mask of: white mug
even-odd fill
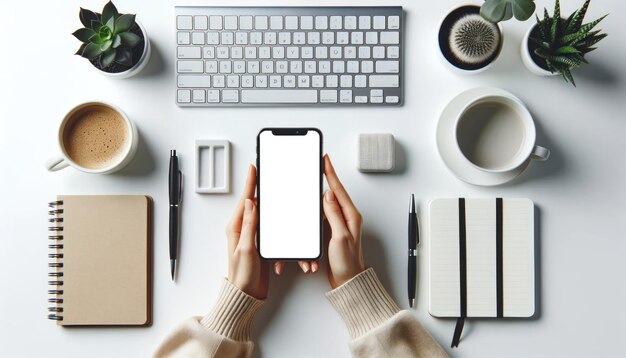
[[[57,139],[61,154],[48,159],[45,164],[48,171],[57,171],[65,168],[71,166],[83,172],[95,174],[109,174],[120,170],[130,163],[136,153],[138,145],[138,133],[136,127],[122,110],[113,104],[96,101],[83,103],[75,107],[68,112],[60,123],[57,135]],[[67,126],[77,113],[79,111],[92,106],[102,106],[110,108],[118,114],[123,120],[127,127],[128,138],[125,142],[122,154],[118,157],[116,161],[105,167],[96,169],[84,167],[77,163],[68,155],[64,142],[64,133]]]
[[[543,161],[548,159],[550,152],[547,148],[536,145],[536,128],[532,117],[529,111],[519,99],[513,96],[491,95],[485,95],[476,98],[465,106],[456,118],[453,128],[456,148],[460,157],[479,170],[492,173],[505,173],[520,167],[530,159],[535,159]]]

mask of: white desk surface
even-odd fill
[[[213,305],[221,279],[228,273],[224,228],[240,192],[248,164],[255,160],[255,134],[264,126],[318,126],[325,134],[325,150],[331,154],[340,176],[364,216],[363,240],[367,264],[374,267],[386,287],[402,307],[406,307],[406,215],[409,192],[417,195],[423,224],[427,202],[435,197],[488,196],[528,197],[534,200],[539,212],[538,313],[535,319],[469,321],[460,349],[449,349],[455,321],[431,318],[427,311],[427,239],[421,247],[418,304],[413,313],[452,356],[511,357],[608,357],[623,356],[626,323],[624,274],[626,270],[626,168],[623,157],[626,152],[626,70],[624,66],[626,35],[623,25],[626,4],[616,1],[592,1],[588,19],[612,13],[600,26],[610,34],[589,57],[592,65],[575,73],[579,88],[574,88],[557,78],[536,78],[524,68],[518,52],[523,33],[531,23],[506,22],[504,51],[492,69],[474,77],[458,77],[438,63],[436,37],[439,19],[458,1],[343,1],[350,5],[403,5],[405,10],[405,106],[389,108],[246,108],[180,109],[174,105],[174,2],[117,0],[116,4],[121,11],[136,13],[148,32],[154,50],[149,66],[141,76],[125,80],[112,80],[96,73],[84,59],[73,55],[79,43],[70,34],[79,26],[78,7],[100,10],[105,0],[61,1],[4,1],[0,15],[1,54],[0,59],[0,149],[4,167],[0,187],[1,276],[0,311],[0,350],[5,357],[81,356],[102,357],[145,357],[185,317],[205,314]],[[59,194],[148,194],[155,198],[154,273],[154,324],[148,328],[92,328],[64,329],[47,320],[46,203]],[[436,121],[446,102],[465,89],[485,85],[501,87],[521,97],[536,117],[539,144],[549,147],[553,155],[547,163],[535,163],[515,182],[495,188],[471,186],[455,178],[439,159],[435,142]],[[346,329],[323,295],[329,289],[325,272],[305,277],[292,264],[282,278],[272,277],[269,301],[255,320],[256,357],[349,357]],[[77,103],[92,99],[110,101],[122,107],[137,125],[143,142],[135,161],[121,173],[108,176],[85,175],[69,168],[58,173],[47,173],[42,162],[58,150],[55,141],[57,126],[64,113]],[[198,195],[193,189],[195,139],[229,139],[232,144],[232,193],[228,195]],[[169,149],[178,149],[186,176],[178,282],[171,283],[168,258],[167,175]],[[399,170],[393,174],[367,175],[356,171],[356,134],[367,132],[393,132],[401,148],[398,158]],[[584,0],[563,2],[563,11],[569,13]],[[266,5],[314,3],[265,0]],[[261,4],[252,0],[229,2],[240,5]],[[538,7],[552,7],[553,1],[541,0]],[[329,0],[314,4],[338,4]]]

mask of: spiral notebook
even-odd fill
[[[152,251],[152,198],[144,196],[70,196],[60,195],[56,201],[50,203],[49,252],[49,307],[48,318],[63,326],[90,325],[150,325],[152,313],[151,303]]]
[[[429,313],[436,317],[458,317],[452,346],[458,345],[465,317],[492,317],[496,318],[517,317],[531,317],[535,311],[534,220],[534,205],[531,200],[510,198],[474,199],[439,199],[431,201],[429,209],[429,262],[430,268],[429,279]]]

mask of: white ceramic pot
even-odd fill
[[[459,9],[468,6],[477,7],[479,10],[480,6],[475,4],[469,3],[464,3],[454,7],[447,12],[442,18],[439,23],[437,34],[438,37],[437,42],[439,45],[439,58],[443,65],[447,68],[452,72],[461,75],[469,75],[481,73],[492,67],[493,64],[498,58],[504,45],[504,36],[502,27],[500,23],[497,24],[498,29],[500,34],[500,42],[497,55],[493,59],[490,63],[480,68],[471,70],[458,67],[449,61],[443,53],[443,50],[441,49],[440,38],[441,29],[448,16]]]
[[[143,26],[140,22],[136,20],[136,23],[139,27],[143,35],[144,41],[144,47],[142,55],[139,60],[134,66],[127,70],[122,72],[112,73],[101,70],[93,66],[98,72],[108,77],[119,79],[129,78],[141,72],[149,61],[151,53],[150,43],[147,32]]]
[[[558,75],[558,73],[553,73],[544,69],[535,63],[530,54],[529,41],[530,36],[536,25],[536,24],[529,28],[524,37],[521,44],[521,55],[522,61],[528,70],[534,74],[540,76],[551,76]]]

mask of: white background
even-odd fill
[[[99,10],[105,1],[38,1],[4,1],[0,15],[0,150],[3,168],[0,184],[0,231],[2,238],[0,281],[0,350],[5,357],[80,356],[105,357],[147,357],[170,330],[188,316],[205,314],[213,305],[221,279],[227,274],[225,227],[243,184],[248,166],[255,158],[255,133],[267,126],[316,126],[324,132],[326,152],[330,153],[340,176],[364,216],[363,239],[367,265],[374,266],[383,283],[402,307],[406,307],[406,217],[409,192],[417,194],[423,224],[428,200],[440,197],[472,196],[479,197],[529,197],[538,205],[538,313],[536,319],[469,321],[459,349],[449,350],[455,321],[431,318],[427,312],[427,240],[421,247],[418,304],[413,313],[452,356],[501,357],[527,356],[604,357],[623,356],[623,339],[626,335],[625,288],[626,259],[626,170],[623,157],[626,151],[626,70],[624,66],[626,35],[623,24],[626,6],[622,1],[592,0],[588,20],[612,13],[600,26],[610,34],[589,57],[592,65],[575,73],[579,88],[574,88],[557,78],[536,78],[523,67],[519,54],[520,39],[531,23],[504,22],[505,42],[502,54],[491,70],[478,76],[459,77],[438,63],[436,37],[439,19],[458,1],[344,1],[354,5],[404,5],[406,13],[405,106],[395,108],[309,108],[179,109],[174,104],[174,2],[117,0],[120,11],[136,13],[150,35],[154,55],[144,74],[128,80],[113,80],[96,73],[85,60],[73,54],[80,44],[70,34],[79,26],[78,7]],[[155,198],[154,273],[154,325],[149,328],[124,328],[64,329],[45,319],[47,280],[46,204],[58,194],[149,194]],[[547,163],[535,163],[515,182],[496,188],[473,187],[455,179],[438,157],[435,142],[436,121],[446,102],[465,89],[486,85],[501,87],[519,96],[534,114],[539,132],[538,143],[553,150]],[[349,357],[346,328],[323,295],[329,289],[325,273],[304,277],[292,264],[281,279],[272,277],[269,300],[254,322],[257,357]],[[67,169],[59,173],[46,173],[42,162],[57,151],[56,128],[64,113],[80,101],[106,100],[121,106],[138,126],[143,141],[135,162],[123,172],[109,176],[94,176]],[[232,195],[197,195],[193,189],[195,139],[229,139],[232,144]],[[168,258],[167,175],[169,149],[178,149],[185,178],[179,281],[171,283]],[[397,168],[394,174],[368,175],[356,171],[356,134],[369,132],[393,132],[399,145]],[[565,0],[562,7],[568,14],[584,1]],[[538,8],[552,7],[553,1],[541,1]],[[263,5],[297,3],[266,0]],[[256,4],[261,2],[232,1],[227,4]],[[338,4],[334,0],[314,4]],[[225,4],[206,0],[205,4]]]

